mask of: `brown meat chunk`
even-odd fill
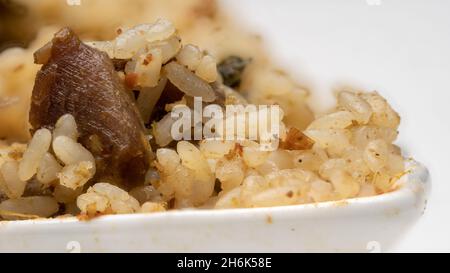
[[[314,144],[314,141],[307,136],[302,132],[296,128],[292,127],[293,128],[290,128],[286,135],[285,139],[280,143],[280,148],[288,150],[306,150],[311,149]]]
[[[145,134],[145,129],[137,108],[127,94],[115,70],[113,63],[107,55],[82,43],[70,28],[65,28],[56,33],[51,43],[50,56],[37,74],[33,91],[29,119],[32,126],[32,133],[36,130],[43,127],[52,129],[59,117],[68,113],[74,115],[80,134],[80,142],[93,153],[97,161],[97,178],[114,178],[124,186],[131,186],[143,181],[151,159],[151,149]]]

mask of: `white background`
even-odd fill
[[[327,94],[324,99],[320,97],[320,105],[330,105],[334,103],[331,91],[346,85],[369,91],[376,90],[382,93],[402,116],[402,122],[398,142],[406,154],[425,164],[431,173],[432,191],[425,214],[396,247],[394,251],[450,251],[450,174],[450,156],[450,1],[440,0],[429,1],[421,0],[406,1],[402,0],[317,0],[313,1],[295,0],[222,0],[222,5],[246,26],[262,35],[269,51],[277,60],[278,64],[291,72],[294,77],[311,88],[317,94]]]

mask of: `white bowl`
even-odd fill
[[[398,181],[400,187],[396,191],[376,196],[351,199],[343,201],[280,207],[245,209],[207,210],[187,210],[148,214],[120,215],[103,216],[89,221],[80,221],[76,218],[0,222],[0,251],[63,252],[232,252],[290,252],[323,251],[341,252],[354,251],[361,252],[388,251],[396,241],[400,239],[417,219],[422,215],[425,208],[430,187],[426,168],[412,160],[407,163],[409,172]]]

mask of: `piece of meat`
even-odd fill
[[[37,74],[33,91],[29,119],[32,126],[32,133],[36,130],[43,127],[52,129],[58,118],[67,113],[71,114],[75,117],[80,135],[79,141],[95,155],[97,163],[97,178],[113,178],[124,187],[133,186],[144,181],[145,174],[149,167],[151,156],[151,148],[145,134],[145,128],[136,107],[126,92],[123,84],[120,80],[110,59],[107,54],[83,44],[70,28],[64,28],[56,33],[50,45],[50,56]]]
[[[281,141],[280,146],[281,149],[292,150],[306,150],[311,149],[314,144],[314,141],[302,132],[296,128],[292,127],[293,128],[290,128],[286,135],[285,139]]]

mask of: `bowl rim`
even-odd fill
[[[428,181],[429,173],[426,167],[420,163],[412,159],[405,160],[406,173],[397,181],[397,189],[393,191],[379,195],[346,199],[335,201],[331,201],[283,206],[251,208],[209,209],[197,209],[193,208],[150,213],[142,213],[99,216],[88,220],[81,220],[75,216],[71,217],[30,219],[24,220],[0,221],[0,228],[3,226],[10,226],[36,224],[40,225],[69,223],[92,224],[100,224],[109,222],[136,221],[159,218],[175,218],[183,220],[192,218],[199,219],[233,219],[237,218],[241,219],[250,218],[261,216],[275,215],[279,218],[290,218],[293,214],[314,215],[318,216],[324,214],[340,212],[365,213],[382,208],[388,208],[394,205],[400,210],[406,209],[417,204],[417,200],[426,200],[431,189],[431,183]]]

